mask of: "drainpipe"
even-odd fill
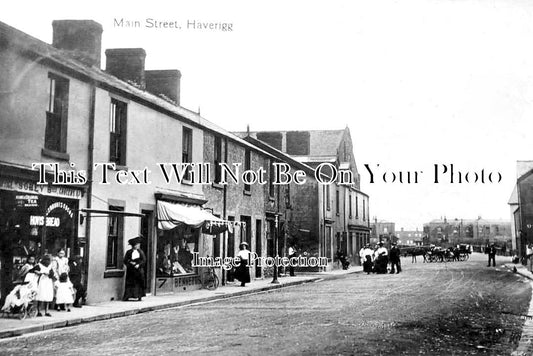
[[[88,185],[86,201],[86,208],[91,210],[92,204],[93,174],[94,152],[94,137],[95,115],[96,86],[91,82],[90,102],[89,121],[89,131],[88,154]],[[86,230],[85,234],[86,238],[85,263],[84,271],[86,277],[84,283],[85,290],[88,291],[89,263],[90,254],[91,214],[92,213],[88,212],[85,220],[86,226]]]
[[[227,184],[223,184],[223,209],[222,216],[223,220],[227,220]],[[226,240],[230,235],[226,232],[222,240],[222,256],[224,261],[227,255],[226,246]],[[226,137],[224,140],[224,162],[227,163],[228,155],[228,141]],[[226,285],[227,272],[222,268],[222,285]]]

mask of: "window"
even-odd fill
[[[352,197],[350,193],[349,198],[349,218],[352,218]]]
[[[110,214],[108,220],[108,230],[107,247],[107,251],[106,268],[119,268],[119,256],[121,255],[119,249],[122,246],[123,236],[124,216],[116,214]],[[108,210],[115,211],[124,211],[123,207],[110,206]]]
[[[340,213],[340,193],[338,189],[336,191],[336,210],[338,216]]]
[[[221,179],[221,169],[220,165],[222,162],[222,140],[220,136],[215,136],[214,147],[214,158],[215,174],[214,181],[215,183],[219,183]]]
[[[356,196],[355,205],[355,218],[358,219],[358,196]]]
[[[45,148],[53,151],[66,153],[66,151],[68,105],[69,81],[65,79],[50,73],[49,76],[49,96],[48,109],[46,113],[45,144]]]
[[[111,99],[110,118],[110,156],[109,161],[119,165],[126,166],[126,138],[127,116],[127,104],[115,99]]]
[[[192,163],[192,130],[188,128],[184,127],[183,126],[182,141],[182,163]],[[192,168],[189,165],[186,170],[185,178],[186,180],[190,180],[190,172]]]
[[[244,170],[246,171],[251,169],[251,154],[250,150],[247,149],[245,152],[245,161]],[[251,190],[251,185],[249,184],[245,184],[244,187],[244,191],[249,193]]]
[[[363,198],[363,221],[366,221],[366,210],[365,205],[365,201]]]

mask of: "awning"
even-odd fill
[[[180,204],[174,204],[162,201],[157,201],[157,208],[158,228],[162,230],[170,230],[182,225],[186,225],[195,228],[202,228],[202,232],[209,234],[219,234],[229,229],[231,233],[236,225],[240,226],[245,223],[228,221],[221,219],[215,216],[208,211],[203,209],[199,206],[195,206]]]

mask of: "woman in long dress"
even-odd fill
[[[124,301],[134,298],[141,301],[145,294],[145,280],[144,267],[146,263],[146,257],[144,253],[140,248],[141,237],[136,237],[128,241],[132,248],[127,251],[124,257],[124,264],[126,267],[126,273],[125,290],[123,300]]]
[[[236,269],[235,278],[241,282],[241,286],[244,287],[246,283],[250,283],[249,263],[250,261],[250,252],[247,248],[248,244],[246,242],[242,242],[239,246],[240,250],[237,255],[240,259],[240,264]]]

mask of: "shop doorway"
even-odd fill
[[[153,271],[152,271],[153,239],[154,215],[153,210],[142,210],[143,217],[141,217],[141,225],[140,234],[145,237],[141,243],[141,250],[145,252],[146,258],[146,268],[144,269],[145,277],[145,293],[151,293],[151,286],[152,288],[151,278]]]

